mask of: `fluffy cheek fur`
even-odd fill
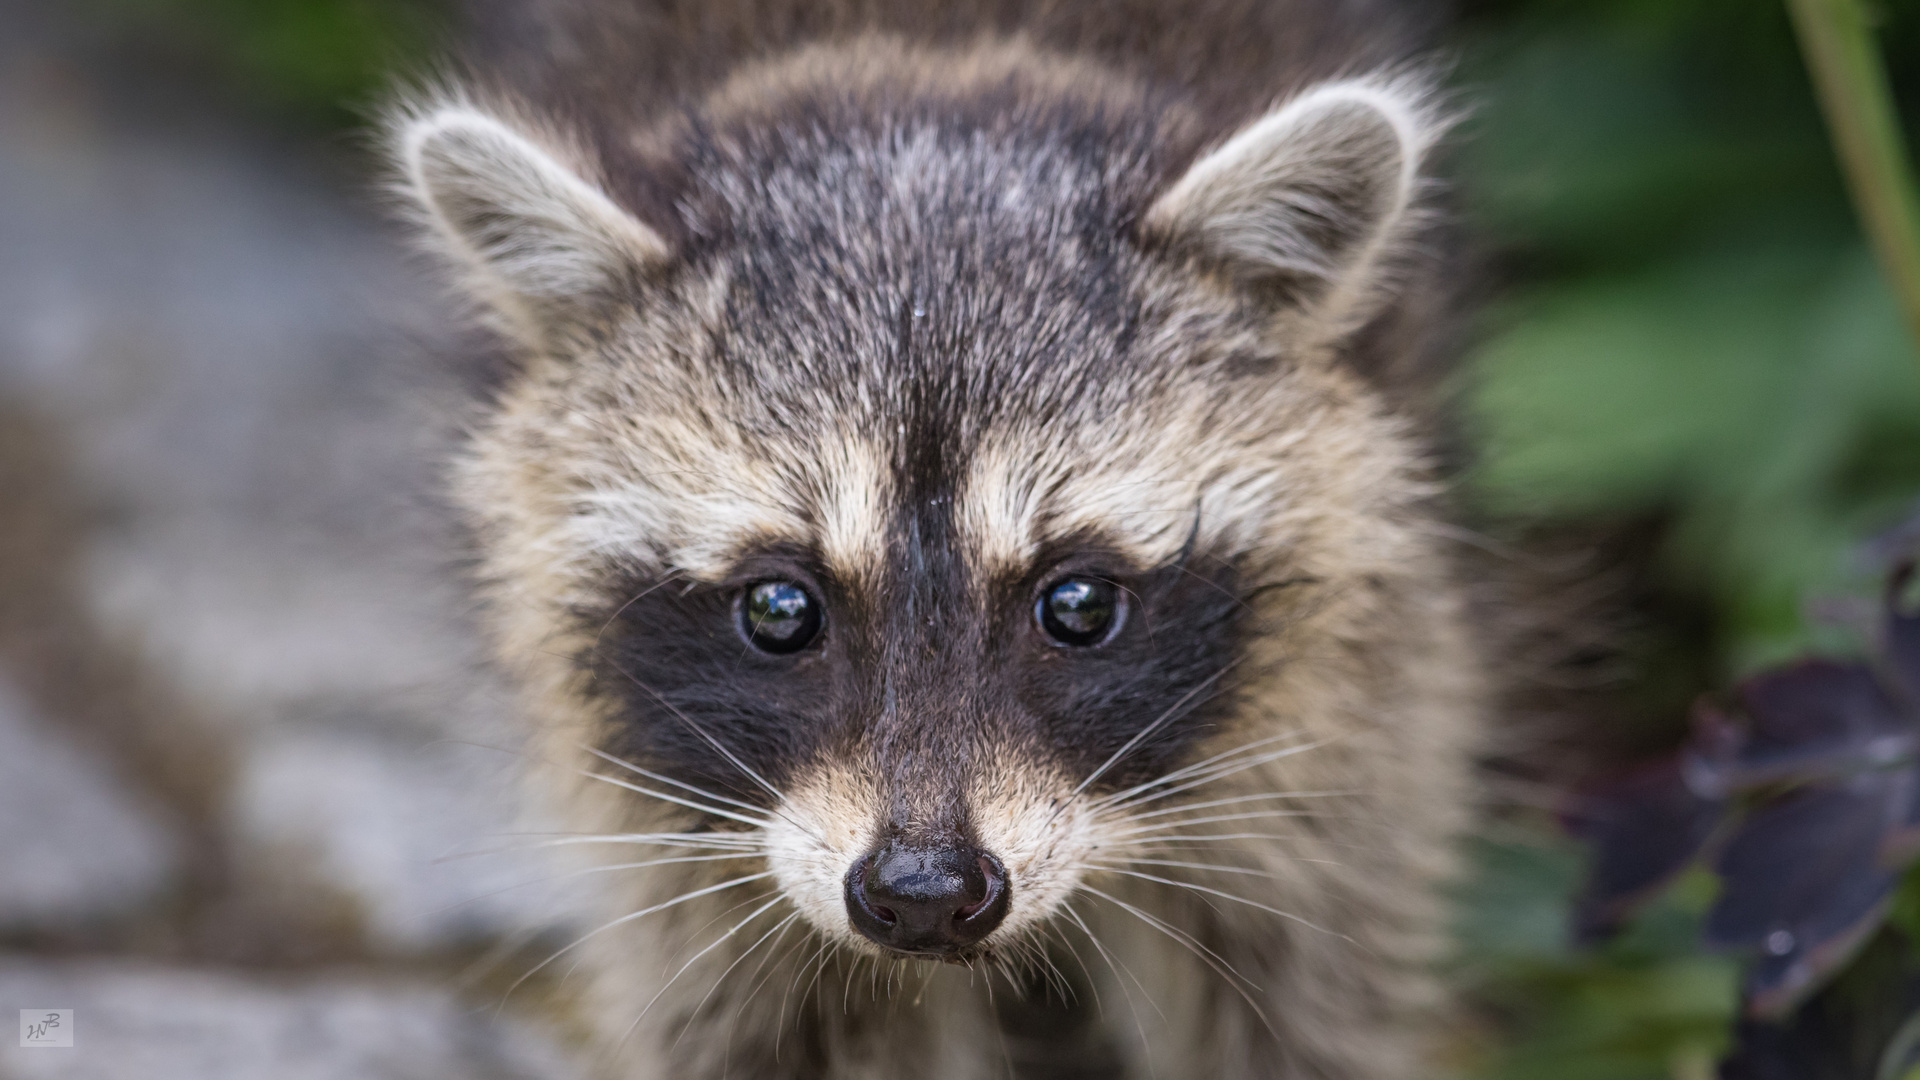
[[[1060,913],[1063,905],[1077,889],[1086,863],[1096,850],[1088,799],[1073,792],[1074,782],[1051,766],[1003,759],[974,780],[967,798],[980,845],[1000,859],[1009,876],[1011,903],[1007,917],[986,943],[988,949],[1027,938]],[[878,843],[882,785],[859,769],[827,763],[790,788],[774,822],[764,829],[766,860],[785,897],[815,929],[847,947],[871,954],[880,950],[850,928],[845,900],[845,882],[852,865]]]

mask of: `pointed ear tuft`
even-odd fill
[[[668,259],[668,246],[658,234],[620,208],[589,178],[591,171],[568,165],[568,157],[471,105],[452,103],[403,116],[391,128],[406,195],[422,210],[436,243],[467,274],[469,287],[508,322],[510,330],[534,343],[545,342],[564,321],[586,317],[594,306],[617,294],[639,273]]]
[[[1307,305],[1338,319],[1352,316],[1372,289],[1382,254],[1405,229],[1417,187],[1421,159],[1446,126],[1430,105],[1431,93],[1417,80],[1378,77],[1325,83],[1310,88],[1247,127],[1197,162],[1151,206],[1144,220],[1145,230],[1229,265],[1242,279],[1282,282]]]

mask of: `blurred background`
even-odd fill
[[[435,485],[475,342],[384,220],[362,127],[388,73],[428,55],[453,13],[444,0],[0,0],[0,1009],[77,1008],[80,1054],[0,1048],[0,1078],[581,1076],[561,981],[504,992],[541,946],[577,929],[550,866],[513,839],[540,831],[513,800],[514,743],[503,694],[479,662]],[[1446,47],[1472,112],[1451,159],[1453,208],[1476,249],[1477,326],[1461,381],[1462,498],[1484,536],[1572,561],[1571,578],[1602,583],[1614,615],[1584,684],[1605,756],[1626,760],[1675,745],[1695,697],[1804,650],[1856,656],[1880,573],[1861,543],[1912,514],[1920,494],[1920,363],[1848,206],[1784,9],[1772,0],[1461,0]],[[1572,1080],[1711,1077],[1737,1038],[1741,960],[1692,945],[1714,883],[1686,876],[1609,943],[1576,947],[1567,928],[1585,857],[1540,799],[1520,796],[1474,844],[1474,872],[1460,890],[1457,970],[1477,1001],[1453,1062],[1464,1077]],[[1882,1049],[1920,999],[1920,879],[1912,880],[1860,955],[1785,1031],[1803,1043],[1786,1076],[1881,1079]],[[1920,121],[1920,1],[1874,7],[1904,117]]]

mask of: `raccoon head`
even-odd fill
[[[1099,102],[1063,99],[1047,73],[926,64],[893,82],[722,92],[688,116],[593,152],[512,110],[449,98],[412,109],[393,129],[407,193],[477,299],[525,355],[477,430],[459,484],[477,525],[505,654],[550,688],[555,721],[613,761],[636,806],[662,799],[687,827],[762,860],[786,900],[819,931],[854,948],[963,959],[1056,918],[1084,878],[1154,833],[1129,811],[1284,752],[1299,732],[1350,721],[1355,704],[1315,705],[1355,676],[1338,659],[1377,633],[1382,584],[1424,573],[1421,467],[1407,432],[1340,363],[1345,341],[1391,294],[1387,271],[1408,232],[1420,161],[1438,126],[1416,85],[1380,77],[1311,86],[1206,151],[1190,138],[1196,119],[1140,93]],[[672,192],[653,218],[618,160]]]

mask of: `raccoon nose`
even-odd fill
[[[1003,919],[1009,907],[1009,889],[1004,867],[989,853],[964,847],[929,850],[888,842],[855,863],[846,880],[846,900],[852,926],[878,944],[904,952],[947,956],[984,939]]]

